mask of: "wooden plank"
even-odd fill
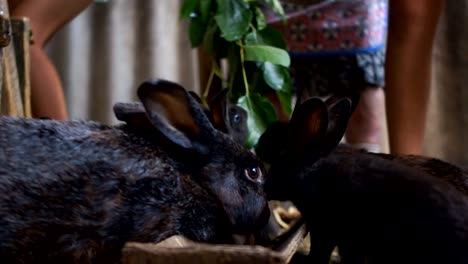
[[[11,20],[12,34],[15,53],[15,57],[17,68],[17,72],[19,84],[19,89],[23,105],[24,115],[26,117],[32,117],[31,104],[31,95],[30,72],[30,56],[29,52],[31,39],[31,34],[30,23],[29,18],[23,17],[11,17],[10,22]]]
[[[24,116],[23,104],[22,102],[19,83],[15,54],[15,50],[14,46],[11,41],[8,46],[2,48],[2,56],[0,59],[2,66],[2,72],[3,76],[1,86],[2,84],[1,99],[1,105],[0,110],[2,115],[17,116]],[[2,13],[7,22],[10,19],[7,1],[5,0],[0,0],[0,10]],[[3,23],[5,27],[11,34],[12,28],[10,23],[5,24]]]

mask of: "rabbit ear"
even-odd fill
[[[328,115],[327,108],[324,102],[317,98],[310,98],[298,107],[294,112],[290,122],[290,133],[289,138],[291,141],[290,145],[295,153],[300,156],[304,154],[308,148],[316,150],[315,149],[322,146],[323,141],[326,136],[328,125]]]
[[[202,101],[199,95],[196,93],[192,91],[188,91],[188,92],[193,98],[194,99],[201,105],[203,105]]]
[[[360,99],[360,93],[356,92],[346,96],[340,95],[333,95],[328,98],[325,102],[329,110],[333,106],[340,101],[345,98],[349,99],[351,102],[351,113],[354,112],[354,111],[359,103]]]
[[[198,102],[190,96],[186,90],[181,86],[175,83],[164,80],[157,80],[155,81],[147,81],[140,85],[138,89],[138,95],[144,106],[147,114],[153,126],[163,134],[170,141],[184,148],[193,149],[202,152],[208,151],[208,144],[202,144],[203,140],[209,139],[214,134],[214,128],[210,123]]]
[[[113,108],[114,113],[117,119],[126,123],[133,128],[144,129],[152,128],[153,126],[146,113],[146,111],[142,103],[138,102],[131,103],[116,103]]]
[[[323,142],[326,144],[326,148],[331,150],[337,146],[343,137],[346,130],[349,119],[354,109],[353,106],[352,100],[348,98],[342,98],[333,103],[333,105],[329,107],[328,112],[328,116],[329,122],[327,130],[326,140]]]
[[[215,96],[214,95],[213,99],[209,102],[210,114],[211,112],[210,119],[214,127],[221,131],[227,133],[228,131],[226,118],[227,118],[226,110],[227,106],[227,97],[228,89],[223,89],[222,91]]]
[[[211,117],[211,114],[208,108],[204,105],[202,100],[198,94],[192,91],[188,91],[189,95],[197,102],[202,109],[206,116],[209,118]]]

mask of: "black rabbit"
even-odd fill
[[[240,107],[230,102],[227,97],[228,93],[228,89],[224,89],[209,101],[207,108],[198,94],[192,91],[188,92],[199,104],[205,114],[211,122],[214,127],[232,137],[234,141],[240,144],[244,144],[248,135],[247,120],[248,116],[246,111]],[[241,236],[235,236],[235,243],[240,244],[259,244],[264,246],[271,247],[274,242],[277,235],[282,230],[274,216],[271,212],[267,225],[255,231],[254,233]],[[114,106],[117,118],[121,121],[131,123],[135,126],[149,125],[146,129],[150,127],[146,114],[143,104],[139,102],[132,102],[130,103],[119,103]]]
[[[228,89],[223,89],[216,95],[205,105],[199,95],[193,91],[187,91],[199,104],[203,111],[214,127],[232,137],[234,141],[242,145],[244,144],[247,138],[248,134],[247,120],[248,116],[246,111],[240,107],[232,103],[228,99]],[[251,234],[239,236],[234,236],[234,243],[239,244],[260,244],[265,246],[269,246],[277,234],[281,231],[281,227],[276,221],[272,213],[271,214],[267,225]],[[140,122],[147,119],[145,109],[140,101],[130,103],[118,103],[114,108],[118,119],[125,122]],[[148,123],[145,120],[144,125]]]
[[[241,144],[245,143],[247,139],[248,133],[247,121],[248,117],[247,112],[242,108],[230,102],[228,98],[228,89],[223,89],[220,93],[215,96],[209,103],[210,115],[210,119],[214,126],[216,128],[224,132],[229,134],[237,142]]]
[[[256,154],[271,164],[265,186],[268,198],[279,200],[290,200],[294,202],[303,215],[311,233],[310,263],[328,263],[333,248],[338,245],[343,263],[440,263],[449,264],[468,263],[468,200],[466,185],[468,176],[465,171],[453,165],[428,158],[394,157],[390,155],[374,154],[341,145],[337,146],[345,131],[348,120],[354,108],[353,99],[335,97],[325,103],[317,98],[311,98],[295,109],[289,124],[278,123],[270,127],[260,139]]]
[[[234,233],[247,233],[266,223],[269,212],[263,189],[263,178],[261,166],[253,154],[213,127],[197,102],[180,85],[162,80],[144,82],[138,89],[138,95],[143,104],[146,115],[139,113],[137,104],[117,104],[114,109],[119,119],[126,119],[126,124],[114,127],[93,122],[73,121],[34,120],[8,117],[0,118],[0,234],[0,258],[3,263],[86,263],[117,262],[124,243],[128,241],[157,242],[172,235],[180,234],[197,241],[224,242]]]

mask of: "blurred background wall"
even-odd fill
[[[191,49],[187,31],[187,23],[183,23],[179,18],[179,12],[181,1],[167,0],[112,0],[108,1],[96,1],[57,34],[48,46],[47,49],[56,66],[64,87],[70,119],[91,119],[107,123],[116,123],[111,107],[116,102],[121,101],[136,100],[136,89],[143,80],[153,78],[163,78],[179,82],[187,88],[198,90],[198,84],[197,59],[196,52]]]
[[[196,52],[190,48],[187,31],[187,24],[180,21],[179,12],[181,1],[171,0],[112,0],[95,2],[86,10],[57,34],[47,48],[61,76],[65,90],[70,118],[77,119],[91,119],[107,123],[116,123],[111,106],[118,101],[135,100],[135,91],[140,82],[149,78],[164,78],[179,82],[189,89],[199,91],[198,57]],[[425,151],[427,155],[443,158],[454,162],[468,165],[468,56],[468,1],[447,1],[446,11],[440,22],[433,56],[434,66],[433,88],[428,117]]]
[[[425,150],[428,155],[439,157],[468,166],[468,1],[446,1],[446,6],[438,26],[438,30],[433,53],[433,84],[429,111],[428,115],[427,132],[425,143]]]

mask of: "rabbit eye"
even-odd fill
[[[258,167],[252,167],[245,169],[245,171],[244,171],[247,178],[253,181],[257,182],[261,182],[262,180],[262,172],[260,168]]]
[[[238,114],[234,114],[233,119],[235,123],[236,121],[236,123],[240,121],[240,115]]]

